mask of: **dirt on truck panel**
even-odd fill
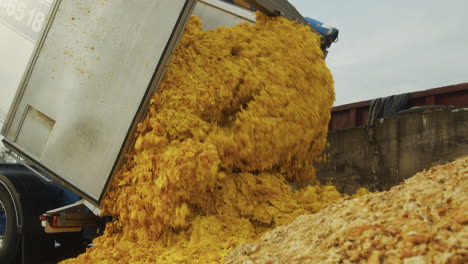
[[[333,78],[324,61],[319,37],[306,26],[296,24],[283,18],[272,18],[259,14],[255,25],[243,24],[230,28],[225,27],[203,32],[199,18],[192,17],[178,46],[160,88],[152,100],[148,115],[139,125],[134,148],[125,166],[116,176],[104,203],[103,211],[114,216],[115,221],[107,225],[104,235],[94,241],[94,246],[84,254],[62,263],[222,263],[229,252],[241,244],[256,241],[263,233],[281,225],[288,224],[300,215],[316,212],[324,206],[343,198],[333,186],[319,186],[312,163],[321,160],[320,154],[325,146],[331,109],[334,99]],[[308,186],[291,192],[291,181],[297,186]]]

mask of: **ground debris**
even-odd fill
[[[417,174],[389,191],[369,194],[362,197],[348,200],[330,206],[315,214],[301,216],[288,226],[279,227],[263,236],[257,243],[244,245],[232,251],[226,260],[226,264],[245,263],[383,263],[468,263],[468,229],[467,225],[468,207],[468,155],[445,165],[440,165]]]

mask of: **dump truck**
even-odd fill
[[[255,23],[254,11],[258,10],[271,16],[282,16],[309,26],[314,31],[321,35],[324,58],[328,47],[337,39],[338,30],[313,19],[305,18],[286,0],[254,1],[240,1],[242,5],[236,5],[237,1],[195,0],[84,1],[56,0],[52,5],[33,53],[18,89],[2,129],[3,143],[17,163],[0,165],[0,263],[20,262],[25,263],[37,263],[38,259],[57,242],[63,245],[81,245],[101,234],[105,223],[111,219],[100,214],[100,206],[113,177],[125,161],[126,155],[134,145],[134,134],[138,123],[144,119],[152,96],[158,88],[176,46],[191,15],[197,15],[203,21],[205,30],[247,22]]]

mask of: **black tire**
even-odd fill
[[[12,197],[10,193],[4,185],[0,181],[0,207],[4,207],[4,212],[6,215],[6,225],[4,231],[3,241],[0,248],[0,263],[4,263],[7,264],[15,262],[15,258],[17,257],[19,251],[19,247],[21,239],[21,235],[19,230],[17,226],[17,214],[20,218],[20,214],[15,210],[20,208],[15,208],[15,202]]]

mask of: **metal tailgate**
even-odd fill
[[[123,161],[124,155],[128,151],[136,123],[143,119],[151,96],[158,87],[173,50],[197,1],[189,0],[56,0],[44,26],[43,31],[16,95],[2,131],[5,145],[45,173],[60,181],[96,205],[100,204],[109,180]]]

